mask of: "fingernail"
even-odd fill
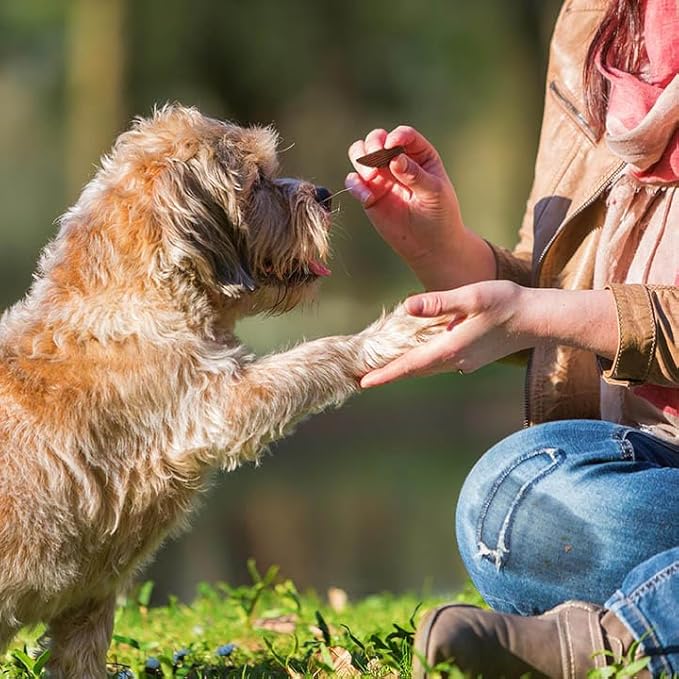
[[[393,168],[397,173],[405,173],[408,167],[408,160],[405,155],[401,154],[392,162],[394,163]]]
[[[407,312],[412,315],[417,315],[422,313],[424,309],[424,301],[420,298],[410,298],[405,302]]]
[[[350,193],[358,200],[363,204],[365,204],[372,200],[372,194],[370,191],[355,180],[349,180],[346,184],[346,188],[348,188]]]

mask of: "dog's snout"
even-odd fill
[[[324,187],[317,186],[314,191],[315,200],[329,210],[331,206],[332,195],[328,189]]]

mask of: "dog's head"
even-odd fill
[[[330,273],[323,263],[328,255],[328,231],[330,220],[330,192],[309,182],[277,177],[277,135],[271,128],[245,128],[203,116],[197,110],[178,106],[166,106],[147,119],[138,119],[130,130],[119,137],[110,156],[104,159],[102,172],[107,175],[119,173],[122,189],[130,195],[145,196],[158,241],[157,268],[170,284],[178,276],[188,285],[196,286],[225,306],[235,301],[243,313],[287,310],[303,299],[314,282]]]

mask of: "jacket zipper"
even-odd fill
[[[623,161],[611,172],[589,198],[578,207],[561,225],[555,232],[544,248],[540,256],[536,265],[535,276],[535,283],[539,288],[539,279],[543,263],[546,255],[563,232],[568,223],[572,221],[596,200],[600,197],[603,192],[609,187],[622,172],[626,165]],[[529,397],[530,389],[530,383],[532,372],[533,354],[531,353],[526,371],[524,390],[524,428],[530,426],[531,417]]]
[[[565,94],[561,90],[555,79],[549,82],[549,89],[561,105],[590,140],[596,145],[598,139],[597,135],[587,119]]]

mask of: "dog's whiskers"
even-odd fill
[[[326,198],[323,202],[326,202],[331,200],[337,196],[348,191],[350,191],[350,188],[345,188],[343,189],[338,191],[332,194]]]

